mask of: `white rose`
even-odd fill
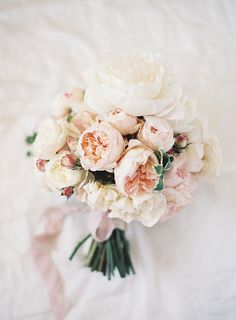
[[[68,168],[64,166],[62,166],[61,161],[63,157],[68,153],[66,152],[56,154],[50,161],[49,160],[45,167],[46,168],[45,175],[47,185],[53,190],[61,189],[77,185],[82,186],[85,182],[87,180],[88,172],[84,170],[80,169],[76,170]]]
[[[174,108],[167,114],[163,117],[171,124],[172,128],[175,133],[185,133],[193,129],[193,123],[192,125],[193,120],[197,117],[197,106],[196,102],[193,98],[188,96],[184,96],[179,100]]]
[[[160,150],[166,151],[170,150],[174,143],[174,140],[173,131],[170,125],[165,119],[157,117],[158,116],[145,116],[145,122],[143,126],[139,131],[137,137],[142,142],[153,150],[156,151]]]
[[[198,172],[202,169],[203,165],[203,161],[202,160],[204,153],[204,144],[200,142],[193,142],[195,143],[191,143],[186,149],[186,152],[187,160],[186,160],[188,171],[193,172]]]
[[[90,207],[100,209],[104,211],[108,210],[114,202],[116,202],[120,197],[120,195],[115,186],[116,185],[102,185],[101,183],[94,181],[96,182],[91,182],[86,184],[82,189],[78,190],[78,192],[77,196],[79,200],[79,201],[87,203]]]
[[[213,135],[209,135],[208,139],[204,146],[203,167],[201,171],[200,175],[208,181],[210,182],[214,181],[215,177],[216,177],[220,174],[222,163],[222,155],[221,151],[217,137]]]
[[[114,218],[118,218],[123,220],[128,223],[134,220],[141,222],[144,226],[150,227],[157,223],[166,210],[166,201],[165,197],[162,193],[158,192],[154,192],[152,193],[146,193],[136,197],[132,199],[128,197],[123,197],[114,203],[111,207],[111,212],[109,213],[109,217]]]
[[[33,145],[33,150],[34,156],[40,159],[47,160],[48,160],[55,155],[58,150],[63,147],[63,146],[66,142],[66,135],[65,131],[62,126],[53,119],[51,118],[45,118],[40,124],[38,128],[38,131],[37,136]]]
[[[99,114],[104,114],[110,112],[116,107],[121,107],[124,112],[134,116],[153,115],[161,112],[166,113],[172,109],[181,95],[180,90],[174,86],[170,79],[169,74],[160,62],[160,58],[156,55],[145,54],[141,55],[131,55],[114,57],[87,73],[86,79],[87,81],[87,88],[85,94],[84,102]]]
[[[188,170],[191,172],[198,172],[202,169],[203,165],[203,161],[202,161],[204,153],[204,144],[207,140],[208,134],[209,136],[208,129],[207,120],[201,118],[201,117],[197,116],[194,120],[191,125],[192,126],[191,130],[187,133],[189,146],[186,148],[186,152],[187,160],[186,159]]]
[[[79,88],[73,88],[73,89],[67,92],[62,93],[55,97],[55,99],[51,102],[50,107],[51,113],[54,117],[59,118],[66,116],[71,110],[76,111],[81,111],[82,108],[83,110],[82,100],[83,102],[84,92]]]

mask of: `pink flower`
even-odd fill
[[[168,151],[173,146],[174,142],[173,131],[171,127],[168,122],[164,119],[156,116],[145,116],[145,122],[142,128],[139,130],[138,135],[138,139],[144,143],[153,150],[156,151],[160,149],[164,151]]]
[[[64,188],[61,195],[64,196],[68,197],[66,198],[69,199],[71,197],[74,192],[73,188],[71,187],[67,187],[65,188]]]
[[[84,131],[79,140],[78,145],[78,151],[81,160],[81,164],[84,169],[88,169],[93,171],[100,170],[110,170],[116,167],[118,161],[124,149],[124,142],[122,137],[120,133],[114,128],[110,125],[104,122],[99,123],[101,124],[95,124]]]
[[[163,222],[177,214],[180,210],[190,203],[192,202],[193,198],[191,194],[196,187],[198,178],[195,174],[189,174],[188,176],[182,183],[175,187],[166,187],[163,192],[166,198],[167,204],[166,210],[164,215],[162,216],[161,221]]]
[[[45,172],[46,168],[47,167],[45,167],[47,162],[49,161],[46,160],[38,159],[36,162],[36,166],[38,169],[39,170],[43,172]]]
[[[159,177],[156,172],[154,166],[158,164],[158,160],[153,151],[137,140],[129,140],[129,146],[124,155],[120,160],[117,166],[114,171],[115,176],[115,180],[117,188],[122,194],[127,195],[132,197],[141,194],[145,192],[152,192],[155,187],[158,183]]]
[[[109,123],[115,128],[123,135],[133,134],[137,132],[140,128],[140,124],[138,124],[138,120],[137,118],[126,113],[119,108],[117,108],[110,112],[106,115],[101,117],[103,120]]]
[[[193,198],[192,199],[191,193],[185,190],[181,190],[180,188],[176,188],[166,187],[163,192],[166,198],[167,204],[166,210],[164,214],[161,218],[162,223],[175,215],[183,208],[188,204],[192,202]]]
[[[165,186],[170,187],[174,187],[179,185],[189,179],[190,174],[187,167],[187,160],[185,152],[182,152],[176,157],[172,163],[171,169],[170,170],[166,172],[165,177],[164,175]]]
[[[77,158],[75,155],[69,153],[65,155],[64,155],[61,160],[61,165],[68,168],[73,168],[75,166]]]

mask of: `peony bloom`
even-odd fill
[[[126,56],[119,56],[112,58],[104,63],[100,64],[97,68],[88,72],[86,76],[87,86],[85,94],[85,103],[99,114],[105,114],[113,110],[115,106],[121,106],[122,110],[128,114],[136,116],[153,115],[161,112],[165,113],[173,109],[181,94],[181,91],[173,85],[169,75],[160,61],[160,57],[156,55],[144,54],[131,54]]]
[[[154,166],[158,165],[158,160],[152,150],[148,148],[137,140],[129,140],[129,146],[125,153],[114,170],[115,180],[117,188],[122,194],[127,195],[132,197],[145,192],[152,192],[159,180],[159,177],[156,172]]]
[[[80,169],[81,170],[75,170],[66,167],[61,164],[62,159],[67,153],[65,152],[64,152],[56,154],[46,165],[46,167],[45,176],[47,185],[53,190],[62,189],[68,187],[74,186],[78,184],[78,185],[82,186],[85,182],[87,180],[88,172],[84,170]]]
[[[153,150],[156,151],[160,150],[166,151],[170,150],[174,143],[174,140],[173,131],[171,127],[168,122],[164,119],[160,118],[156,116],[147,116],[143,118],[145,118],[145,122],[143,126],[139,131],[137,136],[140,141],[141,141]]]
[[[207,141],[204,146],[203,166],[202,171],[201,169],[200,175],[208,181],[210,182],[214,181],[215,177],[217,177],[220,173],[221,168],[222,164],[222,155],[218,140],[215,135],[209,135]]]
[[[50,106],[51,113],[54,117],[59,118],[65,117],[71,110],[78,111],[82,108],[81,105],[83,100],[84,92],[79,88],[73,88],[71,91],[59,94],[52,102]]]
[[[170,187],[174,187],[179,185],[183,183],[188,179],[189,179],[190,174],[188,169],[186,161],[187,161],[186,153],[184,151],[178,155],[174,160],[172,163],[171,169],[166,172],[164,176],[165,186]]]
[[[123,220],[128,223],[134,220],[141,222],[144,226],[150,227],[157,223],[161,217],[164,213],[166,208],[166,202],[165,198],[163,194],[159,192],[154,192],[152,193],[145,193],[134,198],[126,197],[122,197],[111,206],[111,212],[109,213],[109,217],[114,218],[118,218]]]
[[[197,106],[196,102],[192,97],[188,96],[184,96],[178,101],[175,107],[169,113],[164,116],[165,118],[170,124],[175,134],[176,133],[185,133],[193,129],[193,123],[192,125],[193,120],[197,117]]]
[[[109,210],[113,203],[115,203],[120,197],[120,195],[115,186],[110,184],[106,185],[102,185],[101,183],[94,181],[96,182],[91,182],[87,183],[83,188],[78,190],[77,197],[79,201],[86,203],[91,207],[105,211]]]
[[[123,151],[124,147],[124,142],[122,137],[120,133],[114,128],[110,125],[104,122],[99,124],[95,124],[84,131],[79,140],[78,145],[78,152],[80,156],[82,166],[86,169],[94,171],[99,170],[110,170],[116,167],[118,161]]]
[[[45,118],[40,124],[38,128],[38,132],[37,136],[33,145],[33,152],[35,156],[35,157],[39,158],[43,160],[48,160],[55,155],[57,151],[61,148],[62,148],[66,141],[66,134],[64,128],[52,118]]]
[[[129,115],[117,107],[116,109],[115,109],[104,116],[101,116],[101,120],[102,119],[110,124],[116,129],[123,135],[133,134],[137,132],[140,126],[140,124],[138,124],[138,120],[136,117]]]

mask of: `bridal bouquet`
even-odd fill
[[[151,227],[159,221],[163,222],[172,217],[193,200],[192,193],[201,177],[211,182],[219,173],[221,162],[221,154],[216,137],[208,132],[207,123],[198,113],[194,99],[182,93],[181,89],[176,85],[169,71],[157,55],[130,55],[115,57],[99,65],[85,74],[85,90],[75,88],[58,96],[51,104],[51,115],[40,123],[36,133],[25,140],[32,145],[38,175],[47,188],[69,199],[73,194],[80,203],[85,203],[89,208],[89,234],[80,241],[72,253],[70,259],[74,257],[77,251],[84,242],[90,239],[90,246],[84,263],[93,270],[100,271],[110,279],[116,269],[122,277],[134,272],[128,241],[125,234],[128,224],[133,221],[138,221],[146,227]]]

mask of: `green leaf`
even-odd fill
[[[35,131],[33,134],[26,137],[25,139],[25,143],[29,145],[33,144],[36,138],[37,134]]]
[[[82,167],[79,157],[76,161],[75,166],[77,168],[82,168]]]
[[[157,165],[159,166],[155,166],[155,170],[158,175],[161,175],[163,172],[163,166],[161,165]]]
[[[27,151],[26,154],[27,157],[31,157],[32,156],[32,152],[31,151]]]
[[[169,170],[171,167],[171,165],[174,159],[173,156],[168,155],[167,153],[163,153],[163,163],[164,171]]]
[[[154,190],[156,191],[160,191],[164,189],[164,178],[163,173],[160,177],[159,181],[157,185]]]

